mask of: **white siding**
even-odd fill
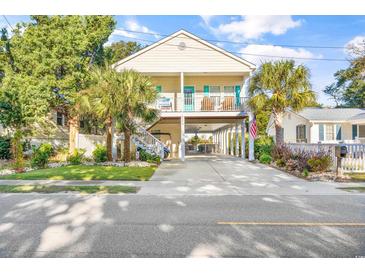
[[[162,72],[225,72],[227,73],[232,72],[243,73],[251,71],[249,67],[225,54],[214,49],[184,34],[179,34],[179,35],[135,57],[116,67],[118,71],[125,69],[134,69],[141,72],[157,73]],[[181,43],[185,43],[186,47],[185,49],[181,49],[177,46]]]

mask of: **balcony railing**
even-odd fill
[[[185,93],[182,101],[181,98],[181,93],[162,93],[158,99],[156,103],[156,108],[160,109],[163,112],[178,112],[182,111],[189,112],[222,112],[237,111],[241,111],[245,110],[245,103],[247,99],[246,97],[226,96],[208,96],[203,94]]]

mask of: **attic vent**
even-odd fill
[[[186,48],[186,44],[184,42],[180,42],[178,45],[178,49],[180,50],[184,50]]]

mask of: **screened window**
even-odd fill
[[[234,86],[224,86],[224,96],[234,96],[235,94],[234,90]]]
[[[220,86],[209,86],[209,92],[211,96],[220,96]]]
[[[365,125],[359,125],[359,133],[358,137],[361,138],[365,138]]]
[[[306,126],[304,125],[298,125],[296,128],[296,138],[297,142],[306,142]]]
[[[326,124],[325,127],[325,136],[326,136],[325,140],[331,141],[335,140],[335,134],[334,125],[332,124]]]

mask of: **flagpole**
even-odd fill
[[[252,136],[251,131],[254,120],[255,120],[254,115],[250,110],[249,115],[249,159],[247,160],[252,161],[256,160],[255,159],[254,152],[254,140],[255,136]]]

